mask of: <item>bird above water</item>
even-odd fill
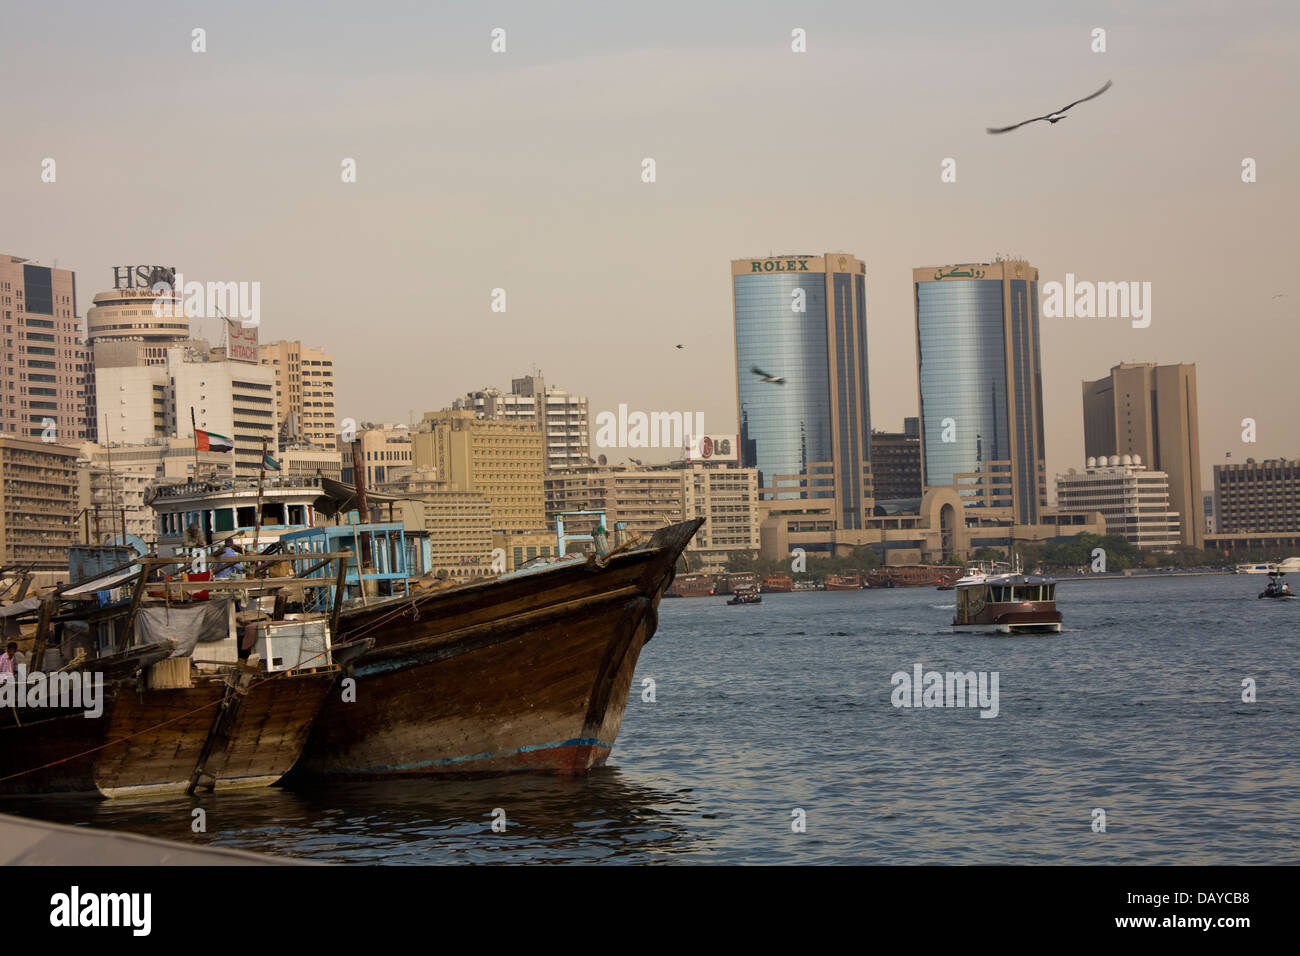
[[[1036,121],[1045,120],[1052,124],[1056,123],[1065,118],[1066,111],[1079,104],[1099,96],[1111,87],[1112,81],[1108,80],[1103,87],[1091,95],[1075,101],[1060,109],[1043,116],[1033,118],[1014,125],[1001,128],[987,128],[988,134],[999,134],[1007,132]]]

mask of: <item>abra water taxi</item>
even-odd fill
[[[726,602],[729,605],[758,604],[762,602],[762,598],[759,589],[755,588],[748,588],[735,591],[732,598]]]
[[[956,581],[956,610],[952,625],[955,632],[982,633],[1059,633],[1062,629],[1062,616],[1054,604],[1056,581],[1049,578],[1019,573],[988,575],[978,572]]]

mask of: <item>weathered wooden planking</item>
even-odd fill
[[[417,607],[407,599],[350,611],[343,619],[343,636],[364,634],[376,644],[355,662],[356,701],[347,703],[337,691],[330,695],[314,726],[296,775],[366,778],[396,775],[494,773],[530,768],[579,774],[604,762],[618,733],[640,649],[657,627],[657,606],[682,548],[702,522],[695,520],[660,532],[650,547],[615,556],[603,570],[574,562],[542,573],[437,592]]]

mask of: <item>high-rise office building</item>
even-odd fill
[[[96,372],[101,444],[130,445],[155,443],[168,438],[193,439],[195,427],[232,438],[235,448],[227,457],[238,476],[257,475],[262,466],[263,447],[276,451],[276,413],[273,372],[252,362],[229,359],[224,350],[176,346],[168,348],[164,365],[102,368]]]
[[[914,269],[923,478],[926,486],[956,486],[965,508],[986,508],[1023,525],[1038,523],[1047,499],[1038,308],[1037,269],[1022,259]]]
[[[836,530],[863,529],[872,509],[870,439],[864,262],[846,253],[737,259],[731,262],[741,455],[741,466],[757,468],[760,498],[778,510],[797,507],[797,499],[833,499],[832,514]]]
[[[300,341],[282,340],[257,346],[260,364],[271,368],[274,373],[277,414],[286,442],[302,439],[331,451],[338,448],[334,387],[335,382],[333,356],[320,349],[302,345]]]
[[[19,257],[5,255],[0,258],[0,432],[70,444],[90,437],[92,415],[87,405],[88,352],[81,340],[81,319],[77,316],[75,275],[72,271],[42,266]]]
[[[539,373],[512,380],[511,393],[505,393],[494,387],[479,389],[453,401],[452,409],[473,409],[479,417],[491,420],[534,421],[544,436],[546,452],[545,465],[548,472],[587,465],[590,459],[589,424],[589,405],[587,397],[571,393],[559,386],[548,386]]]
[[[1203,522],[1194,519],[1202,507],[1196,377],[1195,364],[1159,365],[1152,363],[1120,363],[1103,379],[1083,383],[1083,408],[1086,456],[1100,458],[1115,455],[1137,455],[1153,469],[1169,475],[1170,505],[1182,518],[1182,543],[1199,548],[1204,546]]]

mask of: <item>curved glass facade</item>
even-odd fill
[[[757,467],[759,488],[772,487],[777,475],[805,474],[808,462],[833,460],[825,282],[824,273],[806,273],[739,275],[733,277],[742,466]],[[792,310],[793,294],[798,288],[804,290],[806,311],[798,314]],[[784,385],[768,384],[750,370],[754,367],[786,380]],[[800,497],[797,490],[776,497]]]
[[[916,290],[924,477],[925,486],[952,485],[954,474],[987,470],[982,463],[1011,458],[1003,305],[1002,280],[984,279],[917,283]]]

